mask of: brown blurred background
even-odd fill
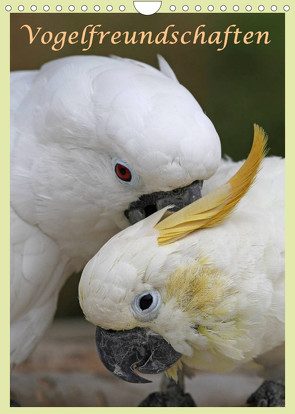
[[[253,122],[262,125],[269,135],[270,155],[284,155],[284,101],[285,69],[284,65],[285,43],[285,25],[284,14],[161,14],[150,16],[135,14],[11,14],[11,70],[37,69],[44,63],[54,59],[77,54],[116,55],[135,59],[157,66],[156,53],[163,55],[175,72],[180,82],[191,91],[214,124],[221,140],[223,152],[236,160],[244,158],[248,152],[252,136]],[[50,45],[40,45],[40,42],[29,45],[27,31],[19,28],[24,24],[28,24],[35,28],[39,26],[56,33],[60,31],[80,31],[88,24],[102,24],[101,30],[122,31],[146,31],[151,30],[155,33],[165,29],[168,24],[176,24],[178,31],[193,30],[200,24],[206,24],[206,30],[209,34],[214,31],[223,31],[231,24],[236,24],[243,32],[252,31],[270,31],[270,45],[242,44],[234,45],[231,38],[224,51],[216,52],[216,45],[187,44],[163,45],[127,45],[121,44],[113,45],[106,41],[102,45],[94,44],[88,52],[81,52],[81,44],[67,45],[57,53],[50,49]],[[82,316],[77,299],[77,286],[80,275],[75,275],[67,283],[61,293],[56,317],[69,317]]]

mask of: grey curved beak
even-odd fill
[[[118,331],[106,330],[96,327],[96,343],[99,356],[101,360],[107,369],[120,378],[126,381],[134,383],[149,383],[150,381],[138,375],[134,370],[135,368],[140,372],[146,374],[153,374],[162,372],[168,369],[180,359],[181,354],[175,351],[171,345],[159,335],[146,328],[136,328],[124,331]]]
[[[170,205],[175,205],[170,211],[177,211],[201,197],[201,192],[203,181],[198,180],[185,187],[178,188],[171,191],[163,192],[163,191],[142,195],[138,200],[131,203],[124,213],[131,224],[134,224],[163,208]]]

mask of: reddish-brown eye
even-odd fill
[[[119,179],[126,182],[130,182],[132,178],[132,176],[131,172],[125,165],[118,163],[115,166],[115,172]]]

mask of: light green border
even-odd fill
[[[119,5],[125,5],[126,9],[123,13],[136,13],[131,0],[25,0],[0,0],[0,15],[1,63],[0,67],[1,143],[0,161],[1,175],[1,239],[1,259],[2,283],[1,308],[2,312],[1,329],[1,352],[0,363],[1,369],[0,404],[1,412],[5,413],[10,409],[8,400],[9,390],[9,301],[8,297],[9,287],[9,249],[8,245],[9,235],[9,99],[9,17],[10,13],[5,10],[6,5],[12,5],[12,12],[17,12],[17,5],[23,5],[26,12],[30,12],[30,5],[37,5],[37,12],[41,12],[44,4],[51,6],[51,12],[57,12],[52,6],[59,4],[63,6],[63,12],[66,12],[69,5],[73,5],[77,8],[75,12],[80,12],[79,7],[85,3],[88,7],[88,12],[93,12],[93,5],[98,4],[101,9],[98,13],[106,12],[106,5],[112,5],[114,10],[108,13],[119,12]],[[209,4],[215,7],[215,12],[219,12],[220,5],[225,4],[228,8],[227,12],[232,12],[232,5],[239,5],[240,9],[238,13],[245,12],[245,5],[252,5],[252,12],[257,12],[258,5],[264,5],[265,9],[262,13],[270,12],[270,5],[278,6],[277,12],[283,12],[283,5],[290,5],[290,11],[286,12],[286,123],[287,185],[286,203],[287,221],[286,232],[287,254],[287,304],[289,303],[287,314],[287,371],[286,392],[287,408],[271,408],[267,410],[294,410],[294,398],[292,394],[292,378],[294,362],[293,352],[294,348],[293,332],[294,328],[292,303],[294,291],[294,265],[292,261],[294,238],[294,216],[293,212],[295,207],[294,189],[295,163],[293,159],[295,152],[295,130],[294,126],[295,110],[295,59],[294,55],[295,29],[295,4],[289,0],[210,0],[206,1],[200,0],[193,1],[189,0],[162,0],[162,6],[159,13],[168,12],[171,4],[178,6],[176,12],[181,12],[181,5],[189,5],[189,12],[196,13],[194,9],[195,5],[201,5],[202,12],[206,12]],[[20,409],[28,413],[46,413],[53,409],[56,414],[63,412],[85,413],[85,410],[92,413],[105,412],[119,412],[123,414],[136,410],[147,412],[148,408],[62,408],[24,407]],[[241,407],[207,408],[189,408],[208,413],[224,413],[229,410],[242,413],[252,408]],[[170,408],[174,412],[182,412],[184,408]],[[166,408],[153,408],[152,411],[162,411]]]

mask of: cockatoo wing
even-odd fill
[[[58,293],[60,287],[64,281],[62,276],[66,262],[61,255],[57,245],[36,226],[27,223],[18,216],[12,208],[11,211],[11,302],[12,306],[11,313],[11,363],[16,364],[20,362],[30,353],[49,324],[55,312]]]

